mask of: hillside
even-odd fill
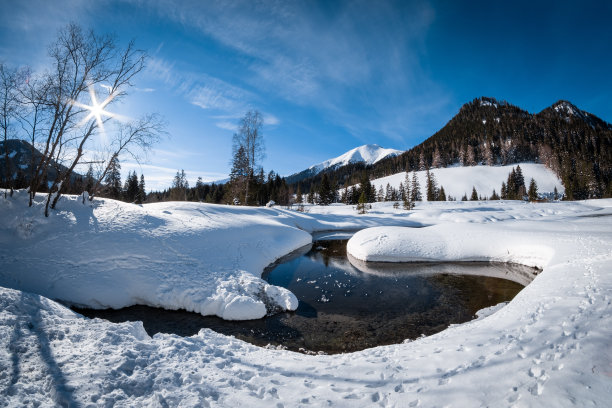
[[[505,101],[499,101],[493,98],[482,97],[465,104],[445,126],[425,141],[400,155],[380,160],[368,168],[364,166],[347,169],[343,168],[331,171],[328,175],[342,186],[358,183],[363,171],[367,172],[372,180],[401,172],[453,166],[475,166],[479,164],[502,166],[525,162],[540,163],[552,170],[562,182],[568,199],[580,199],[612,196],[612,125],[566,101],[560,101],[534,115]],[[319,180],[315,177],[303,181],[304,185],[317,184]]]
[[[42,153],[37,149],[25,140],[9,139],[6,143],[6,148],[4,141],[0,141],[0,186],[5,184],[7,171],[6,166],[6,157],[8,152],[9,172],[16,188],[26,188],[35,170],[35,166],[41,161]],[[63,172],[68,169],[60,163],[52,162],[47,171],[46,178],[47,181],[53,181],[57,177],[58,171]],[[71,183],[78,183],[83,177],[74,171],[71,177]],[[80,191],[74,191],[76,194]]]
[[[432,169],[431,172],[434,176],[438,185],[444,188],[446,196],[459,200],[464,194],[469,198],[472,188],[476,188],[479,196],[490,197],[494,189],[499,195],[502,183],[507,181],[508,175],[515,166],[511,165],[501,166],[492,166],[480,165],[463,167],[457,166],[445,168]],[[527,184],[532,177],[536,181],[539,193],[544,196],[551,196],[555,188],[561,196],[565,191],[560,179],[549,169],[542,164],[532,163],[519,163]],[[370,181],[377,191],[381,188],[386,189],[387,184],[395,189],[399,189],[400,183],[405,183],[406,171]],[[426,179],[426,171],[416,171],[423,196],[423,200],[428,201],[425,193]]]

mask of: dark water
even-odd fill
[[[313,246],[294,253],[266,269],[261,277],[270,283],[290,289],[300,299],[299,307],[295,312],[278,314],[254,321],[233,322],[183,311],[170,311],[142,306],[136,306],[118,310],[97,310],[75,309],[79,313],[116,322],[141,320],[150,335],[160,332],[173,333],[185,336],[196,334],[201,328],[207,327],[224,334],[231,335],[257,345],[280,345],[296,351],[336,353],[354,351],[381,345],[396,343],[441,331],[450,325],[471,320],[479,309],[510,300],[534,277],[534,270],[516,265],[482,263],[406,264],[366,264],[346,258],[346,240],[321,240],[314,242]]]

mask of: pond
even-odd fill
[[[346,250],[347,237],[334,234],[315,236],[313,244],[279,260],[264,271],[262,278],[272,284],[285,287],[292,291],[300,301],[297,311],[282,313],[252,321],[226,321],[216,317],[206,317],[186,311],[171,311],[143,306],[135,306],[118,310],[74,309],[87,317],[99,317],[115,322],[141,320],[150,335],[160,332],[189,336],[206,327],[260,346],[272,345],[309,353],[317,352],[334,353],[356,351],[380,345],[392,344],[440,332],[450,325],[471,321],[478,310],[510,300],[535,277],[535,269],[515,265],[487,263],[400,264],[378,263],[363,263],[347,257]]]

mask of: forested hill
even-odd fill
[[[580,199],[592,197],[612,197],[612,125],[566,101],[560,101],[536,114],[532,114],[514,105],[483,96],[463,105],[458,113],[441,129],[421,144],[396,157],[385,159],[366,169],[372,179],[400,172],[455,165],[471,166],[476,164],[503,165],[528,161],[544,163],[555,172],[564,183],[567,199]],[[342,174],[330,173],[330,178],[346,183],[358,182],[359,174],[348,174],[344,169]]]

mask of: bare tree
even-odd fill
[[[259,162],[265,157],[265,148],[261,129],[263,125],[263,116],[256,110],[249,110],[240,121],[238,133],[233,135],[233,155],[234,159],[239,154],[241,147],[243,150],[246,170],[245,195],[245,205],[248,205],[249,185],[259,166]]]
[[[9,145],[8,143],[9,135],[15,119],[18,106],[18,82],[17,78],[18,74],[16,69],[11,69],[0,62],[0,129],[2,133],[4,144],[5,174],[5,182],[10,191],[10,195],[13,196],[13,179],[11,171],[9,152]],[[5,189],[5,198],[7,197],[7,193]]]
[[[71,24],[60,31],[57,39],[49,49],[52,65],[42,78],[25,95],[31,111],[26,122],[31,140],[39,144],[42,155],[35,165],[30,182],[30,204],[51,166],[57,165],[57,175],[50,185],[44,213],[48,216],[49,207],[54,208],[62,192],[62,186],[68,183],[76,166],[82,163],[86,150],[98,135],[105,135],[104,126],[114,115],[105,109],[125,96],[133,78],[143,69],[146,56],[143,51],[135,49],[133,41],[124,48],[118,47],[113,36],[100,36],[91,31],[86,32],[77,25]],[[116,137],[110,137],[111,143],[103,150],[111,152],[107,165],[111,158],[125,152],[133,154],[135,145],[147,150],[164,128],[156,116],[150,115],[140,120],[120,127]]]
[[[50,82],[45,78],[33,73],[27,68],[22,71],[23,82],[19,90],[20,107],[17,112],[24,136],[28,140],[31,149],[29,169],[30,169],[30,181],[34,180],[36,168],[36,147],[40,138],[44,131],[46,115],[49,111],[47,103],[47,96],[50,89]],[[29,198],[29,206],[32,206],[32,201],[34,197],[35,191],[30,191]]]

